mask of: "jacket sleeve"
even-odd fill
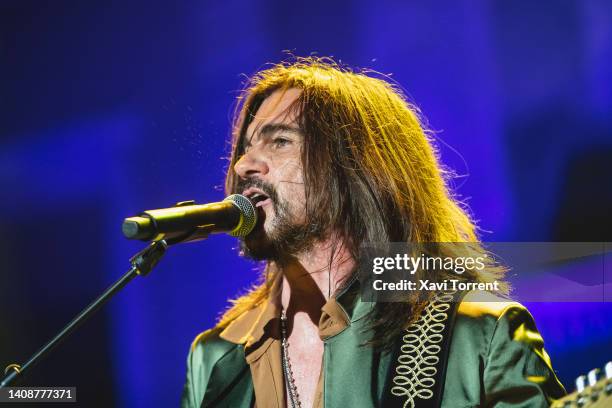
[[[548,407],[554,399],[560,398],[565,394],[565,390],[553,371],[549,357],[544,349],[544,342],[536,327],[535,323],[530,313],[522,305],[514,304],[505,309],[497,320],[491,339],[485,362],[483,383],[485,392],[484,406],[500,408],[505,407]]]

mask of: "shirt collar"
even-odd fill
[[[279,319],[281,309],[279,296],[281,291],[282,279],[280,273],[275,273],[268,298],[257,306],[243,314],[234,320],[220,333],[220,337],[233,343],[240,344],[244,344],[245,348],[260,341],[263,336],[266,332],[273,335],[274,327],[273,321]]]
[[[236,344],[244,344],[246,355],[254,353],[259,356],[262,346],[269,346],[268,338],[280,339],[279,321],[281,312],[280,295],[282,284],[282,273],[274,273],[273,282],[268,299],[232,321],[219,335],[223,339]],[[361,301],[359,294],[359,282],[354,275],[341,290],[334,297],[330,298],[322,308],[322,313],[319,323],[319,335],[323,341],[336,335],[346,329],[350,324],[366,316],[373,309],[374,303]]]

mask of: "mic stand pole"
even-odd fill
[[[90,317],[114,295],[119,291],[138,275],[143,276],[147,275],[155,266],[164,254],[169,244],[163,239],[151,243],[144,249],[135,255],[130,259],[131,267],[127,273],[126,273],[88,306],[68,324],[53,338],[40,349],[23,365],[11,364],[5,368],[5,376],[0,383],[0,388],[7,387],[18,376],[22,375],[39,361],[55,347],[66,338],[82,323]]]

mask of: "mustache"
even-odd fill
[[[248,188],[256,188],[262,191],[266,195],[270,198],[273,203],[278,203],[278,194],[276,188],[271,184],[259,179],[253,178],[254,179],[240,180],[237,185],[237,191],[239,194],[243,191]]]

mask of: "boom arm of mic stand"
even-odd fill
[[[41,348],[23,365],[11,364],[5,368],[5,376],[0,383],[0,389],[9,385],[18,377],[22,375],[39,361],[55,347],[71,334],[76,328],[90,317],[114,295],[130,282],[134,278],[139,275],[144,276],[148,274],[156,265],[167,250],[168,244],[165,240],[159,240],[151,243],[144,249],[136,254],[130,259],[131,267],[123,276],[112,285],[101,295],[82,311],[53,338]]]

